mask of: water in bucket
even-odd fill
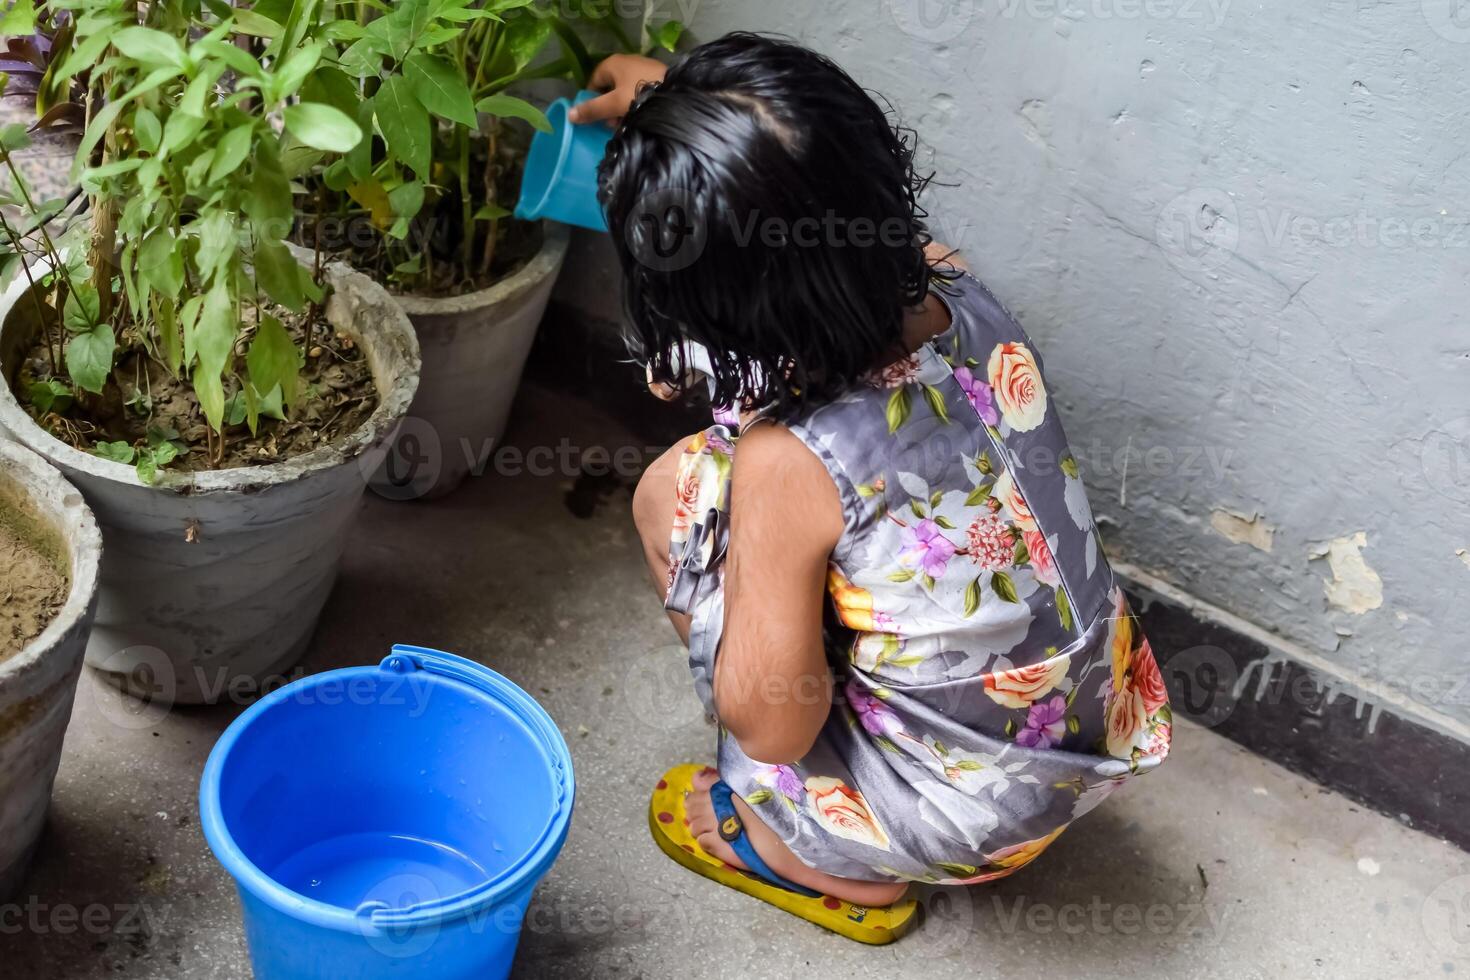
[[[480,664],[435,651],[399,646],[380,665],[325,672],[288,685],[257,702],[229,727],[212,751],[201,786],[201,819],[209,845],[237,881],[254,972],[258,980],[312,977],[363,978],[422,976],[484,980],[507,976],[530,894],[559,852],[569,825],[574,788],[567,746],[549,716],[522,690]]]

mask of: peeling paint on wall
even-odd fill
[[[1247,544],[1263,552],[1272,552],[1274,528],[1268,524],[1258,514],[1244,515],[1225,509],[1217,508],[1211,512],[1210,522],[1213,529],[1234,543]]]
[[[1366,532],[1359,531],[1351,535],[1334,539],[1323,546],[1318,546],[1309,556],[1314,559],[1326,556],[1333,578],[1323,580],[1327,598],[1330,604],[1355,615],[1361,615],[1381,606],[1383,599],[1382,580],[1363,558],[1361,551],[1367,544]]]

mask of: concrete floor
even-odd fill
[[[424,506],[369,499],[306,670],[378,661],[394,641],[441,647],[489,663],[537,695],[561,725],[573,752],[580,782],[576,818],[562,859],[541,886],[516,966],[519,977],[1111,977],[1422,977],[1470,973],[1470,856],[1315,786],[1201,728],[1179,724],[1173,759],[1081,822],[1031,868],[999,884],[929,896],[925,927],[891,948],[872,949],[850,943],[680,869],[655,849],[645,827],[646,791],[665,766],[709,757],[712,736],[693,698],[672,635],[647,587],[627,516],[629,480],[575,481],[560,475],[480,478],[448,500]],[[232,883],[207,850],[196,819],[196,784],[210,745],[242,706],[181,710],[153,719],[83,675],[41,855],[17,904],[0,908],[0,978],[241,978],[250,976]],[[531,386],[523,393],[511,441],[520,445],[642,445],[593,409]]]

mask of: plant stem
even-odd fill
[[[30,272],[21,243],[11,225],[0,214],[0,223],[16,250],[23,271],[30,286],[30,291],[37,313],[43,334],[53,377],[60,377],[57,351],[53,347],[54,335],[45,313],[45,309],[41,304],[39,287]]]
[[[319,185],[316,197],[316,219],[314,227],[314,269],[313,278],[318,288],[322,288],[322,268],[321,225],[323,220],[325,207],[325,185]],[[320,305],[314,301],[308,305],[304,342],[304,352],[308,358],[312,347],[315,321],[320,314]]]
[[[487,204],[495,204],[497,195],[495,186],[498,120],[492,122],[490,131],[487,138],[487,158],[484,179]],[[487,222],[486,238],[481,264],[481,274],[488,277],[494,259],[498,221],[493,219]]]
[[[470,152],[470,141],[468,128],[460,131],[459,160],[459,171],[462,218],[461,247],[462,269],[465,278],[469,279],[472,274],[473,249],[475,237],[473,206],[470,189],[471,185],[469,172]]]

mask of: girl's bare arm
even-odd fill
[[[807,753],[830,713],[832,681],[824,651],[822,629],[828,559],[844,528],[842,507],[833,481],[819,460],[788,429],[760,423],[745,432],[739,442],[732,480],[730,539],[725,568],[725,626],[714,678],[714,697],[718,717],[748,756],[764,763],[791,763]]]

